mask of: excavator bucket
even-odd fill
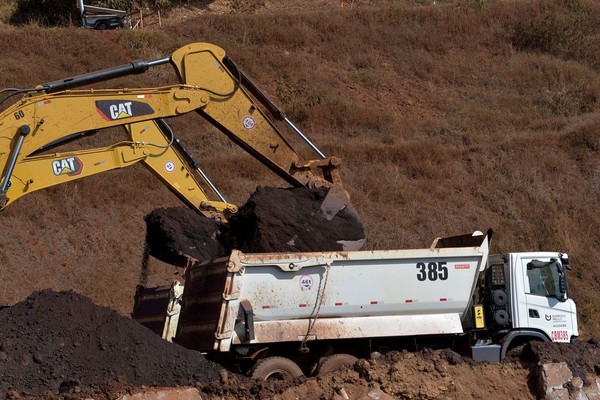
[[[332,220],[339,211],[343,209],[349,205],[349,197],[346,191],[342,187],[338,185],[333,185],[329,190],[325,198],[321,204],[320,208],[321,212],[325,217],[328,221]]]

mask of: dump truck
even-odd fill
[[[261,379],[283,376],[317,375],[327,373],[342,365],[393,350],[417,350],[424,347],[453,349],[478,361],[499,362],[511,349],[530,341],[570,342],[578,336],[576,305],[569,297],[566,271],[570,268],[567,254],[558,252],[529,252],[489,255],[489,246],[492,233],[490,229],[486,234],[478,233],[435,239],[429,248],[398,250],[247,254],[234,250],[229,256],[199,263],[186,269],[184,284],[177,282],[170,288],[138,288],[132,317],[165,338],[188,348],[204,352],[208,358],[236,371]]]

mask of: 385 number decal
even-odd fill
[[[418,268],[417,279],[420,281],[424,281],[428,280],[432,281],[441,280],[447,280],[448,274],[447,262],[431,262],[427,263],[419,262],[416,266],[417,270]]]

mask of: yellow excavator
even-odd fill
[[[193,112],[198,113],[228,137],[294,187],[329,188],[328,194],[321,206],[324,215],[331,218],[348,204],[348,197],[341,185],[338,169],[340,162],[338,158],[325,156],[226,54],[223,49],[208,43],[193,43],[178,49],[169,57],[148,61],[139,61],[24,89],[4,89],[5,97],[0,102],[21,95],[20,99],[0,113],[0,211],[20,197],[37,190],[141,162],[187,204],[207,216],[227,216],[236,212],[237,207],[227,202],[163,119]],[[84,89],[80,87],[119,77],[143,73],[152,67],[171,63],[181,83],[155,88]],[[93,133],[100,129],[123,125],[130,139],[106,147],[50,154],[56,147]],[[281,121],[305,142],[317,156],[314,160],[304,160],[268,116]],[[209,197],[203,187],[213,191]]]

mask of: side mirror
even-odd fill
[[[563,266],[560,262],[556,262],[556,264],[559,280],[559,295],[557,296],[559,301],[563,302],[567,300],[567,284],[565,270]]]
[[[566,280],[564,274],[563,274],[559,276],[559,290],[560,292],[558,298],[559,301],[563,302],[567,300]]]

